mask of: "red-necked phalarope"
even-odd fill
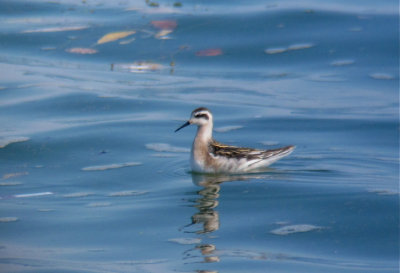
[[[198,126],[197,134],[193,142],[191,153],[191,166],[193,171],[204,173],[238,173],[255,172],[261,168],[266,167],[278,160],[288,155],[294,150],[295,146],[288,146],[276,149],[266,150],[262,150],[224,145],[214,140],[212,136],[213,124],[213,116],[207,108],[201,107],[194,110],[191,114],[191,118],[174,132],[176,132],[189,125],[194,124]]]

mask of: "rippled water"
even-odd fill
[[[399,125],[398,116],[399,64],[398,3],[394,1],[303,1],[301,5],[296,1],[124,1],[7,1],[0,1],[0,235],[0,267],[2,272],[364,272],[399,272]],[[289,144],[298,146],[292,155],[276,163],[266,173],[229,176],[194,175],[190,173],[188,158],[195,129],[190,127],[176,133],[172,132],[199,106],[211,108],[215,119],[215,138],[224,143],[268,149]]]

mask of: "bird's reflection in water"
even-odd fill
[[[202,189],[196,192],[199,198],[192,201],[194,203],[193,207],[197,208],[197,212],[191,217],[191,223],[184,228],[186,229],[193,226],[201,226],[201,228],[193,231],[189,231],[185,230],[185,232],[207,235],[206,239],[214,239],[210,234],[220,229],[219,213],[216,209],[219,204],[218,198],[220,197],[220,191],[221,183],[231,181],[240,181],[259,178],[257,175],[216,175],[196,174],[192,173],[192,180],[195,185],[202,187]],[[220,258],[218,255],[218,251],[215,245],[210,243],[205,244],[201,243],[190,249],[185,252],[185,259],[191,259],[199,256],[192,252],[200,252],[202,256],[202,260],[201,263],[212,263],[219,262]],[[218,272],[216,271],[197,271],[200,272]]]
[[[192,175],[193,182],[198,185],[204,187],[203,189],[197,192],[200,198],[196,199],[194,207],[198,208],[198,212],[192,216],[192,225],[197,224],[202,224],[202,229],[195,232],[198,233],[210,233],[215,231],[219,229],[219,216],[218,211],[215,210],[219,203],[218,201],[220,188],[220,182],[213,177],[209,176],[201,175]]]

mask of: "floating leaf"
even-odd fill
[[[70,49],[66,49],[66,52],[78,54],[93,54],[98,53],[98,51],[94,49],[90,48],[68,48]]]
[[[177,26],[177,22],[174,20],[161,20],[159,21],[151,21],[151,23],[155,28],[162,29],[166,30],[164,29],[172,30],[176,28]]]
[[[198,51],[196,53],[196,56],[215,56],[222,55],[223,53],[221,49],[208,49],[204,50]]]
[[[136,31],[131,30],[133,31],[129,31],[115,32],[109,33],[105,35],[100,39],[97,42],[97,44],[101,44],[105,43],[110,42],[121,39],[136,33]]]
[[[164,29],[155,34],[155,38],[160,39],[169,39],[171,38],[167,35],[173,32],[171,31],[173,30],[166,29]]]

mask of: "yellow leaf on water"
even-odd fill
[[[172,30],[166,29],[164,29],[155,34],[155,38],[160,39],[171,39],[167,36],[171,33],[172,33]]]
[[[109,33],[105,35],[100,39],[97,42],[97,44],[101,44],[114,41],[120,39],[121,39],[136,33],[136,31],[132,30],[133,31],[129,31],[115,32]]]

